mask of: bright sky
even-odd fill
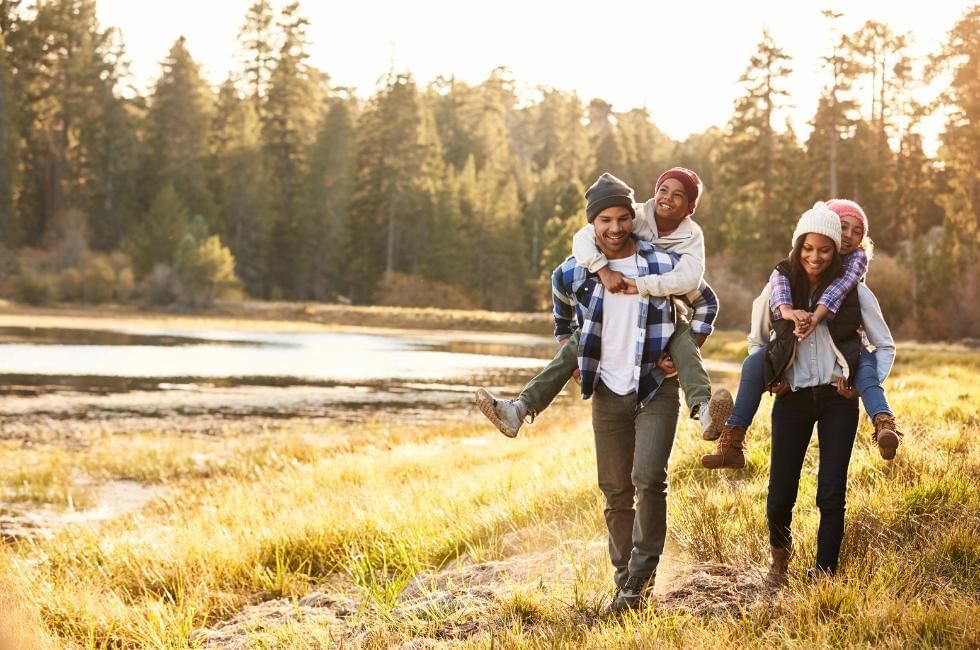
[[[526,92],[540,85],[575,91],[585,100],[601,96],[620,112],[645,105],[658,127],[677,140],[728,121],[740,89],[737,82],[761,38],[763,27],[768,27],[777,44],[793,57],[794,73],[788,85],[795,108],[790,115],[799,135],[806,134],[823,82],[820,59],[832,45],[827,21],[819,14],[823,8],[845,13],[840,28],[851,32],[870,18],[889,24],[895,32],[913,32],[912,54],[935,53],[958,18],[974,3],[970,0],[932,0],[925,4],[878,0],[797,0],[658,2],[654,1],[506,0],[480,3],[455,0],[360,0],[333,2],[307,0],[300,6],[310,21],[311,63],[329,74],[335,85],[355,87],[359,95],[369,96],[393,62],[396,72],[409,71],[422,85],[442,74],[478,84],[497,66],[506,66]],[[178,35],[185,35],[191,52],[211,81],[218,84],[237,63],[237,34],[251,0],[169,0],[161,3],[136,0],[97,0],[101,25],[121,28],[138,87],[146,89],[159,74],[159,64]],[[932,139],[941,126],[941,119],[925,126],[926,136]]]

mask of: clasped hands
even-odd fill
[[[819,321],[816,317],[814,313],[798,309],[786,309],[782,311],[783,319],[794,321],[794,334],[800,342],[804,339],[813,332]]]
[[[605,266],[596,273],[606,290],[612,293],[637,294],[638,290],[635,280],[625,276],[621,272],[614,271]]]

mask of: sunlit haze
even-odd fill
[[[480,3],[421,0],[412,3],[365,0],[341,3],[303,2],[302,13],[309,18],[310,62],[330,75],[333,85],[354,87],[358,95],[369,96],[388,69],[412,73],[422,85],[441,75],[479,84],[498,65],[509,68],[521,91],[530,95],[540,85],[576,92],[585,100],[602,97],[618,111],[647,106],[656,125],[676,140],[727,122],[740,89],[737,83],[767,26],[778,45],[793,57],[790,100],[795,106],[788,115],[800,136],[807,132],[824,79],[820,59],[831,47],[830,27],[820,10],[831,9],[846,14],[839,27],[850,32],[871,18],[888,24],[896,33],[913,32],[912,55],[937,52],[948,31],[971,3],[964,0],[935,0],[927,5],[880,0],[845,2],[606,2],[502,0]],[[166,3],[98,0],[100,24],[121,28],[138,89],[149,88],[159,73],[159,64],[178,35],[186,36],[190,50],[212,82],[219,83],[237,66],[237,35],[251,0],[172,0]],[[942,122],[938,117],[925,126],[926,136],[932,141]]]

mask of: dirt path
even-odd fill
[[[426,631],[401,647],[406,648],[441,647],[452,641],[478,642],[489,637],[494,626],[511,625],[500,614],[501,606],[515,593],[528,591],[572,606],[572,617],[590,626],[602,623],[601,609],[609,598],[602,594],[583,607],[568,602],[568,592],[584,566],[605,569],[608,563],[605,539],[563,541],[549,549],[517,553],[498,560],[475,563],[464,559],[441,571],[419,574],[403,589],[390,616],[395,626],[406,620]],[[232,618],[195,633],[193,640],[209,649],[240,650],[252,647],[256,638],[310,625],[318,626],[331,638],[357,648],[379,630],[362,615],[357,587],[337,580],[297,600],[277,599],[249,606]],[[679,611],[698,616],[739,616],[743,610],[770,605],[773,595],[763,587],[760,569],[742,570],[718,564],[685,562],[677,545],[668,543],[649,605],[654,611]],[[512,548],[526,547],[526,540],[540,538],[540,531],[532,530],[511,534]]]

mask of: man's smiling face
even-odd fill
[[[596,217],[593,223],[596,233],[596,240],[600,248],[607,258],[615,259],[627,256],[632,253],[631,238],[633,223],[633,215],[628,208],[621,206],[612,206],[601,211]]]

